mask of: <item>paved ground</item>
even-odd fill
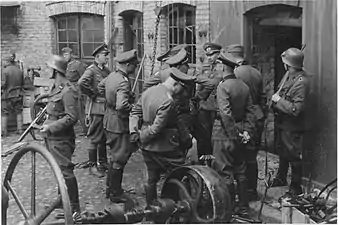
[[[87,169],[79,169],[75,171],[78,181],[81,206],[82,209],[94,208],[97,211],[103,210],[110,203],[104,198],[105,178],[99,179],[89,174]],[[131,158],[126,167],[123,183],[123,188],[129,192],[131,196],[137,200],[142,207],[145,203],[143,186],[147,178],[146,172],[141,153],[137,151]],[[42,157],[37,157],[37,212],[40,212],[56,198],[57,194],[57,186],[51,170],[46,162]],[[30,214],[30,194],[31,186],[30,171],[31,167],[30,154],[24,156],[20,161],[14,173],[12,183],[13,186],[27,210]],[[268,205],[264,205],[262,219],[266,223],[276,223],[280,222],[281,212],[273,208],[275,202],[271,196],[276,198],[282,194],[283,189],[270,189],[268,195],[268,201],[273,204]],[[84,137],[78,137],[76,142],[77,146],[72,162],[82,162],[87,160],[86,146],[88,145],[88,140]],[[8,224],[17,224],[23,217],[20,211],[15,203],[13,198],[11,198],[8,213]],[[12,134],[8,137],[1,140],[2,152],[14,143],[19,135]],[[2,158],[1,163],[2,179],[11,159],[13,158],[13,154],[5,158]],[[253,202],[250,204],[252,217],[256,220],[260,206],[260,202]],[[261,154],[258,158],[260,171],[260,177],[264,178],[264,169],[265,159]],[[276,158],[269,158],[269,168],[275,171],[278,166]],[[259,192],[263,193],[264,189],[264,182],[259,180]],[[189,155],[194,159],[194,151],[192,150]],[[25,141],[32,141],[31,137],[27,136]],[[54,220],[51,215],[48,220]]]

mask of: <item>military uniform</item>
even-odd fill
[[[77,181],[73,171],[74,165],[71,160],[73,154],[75,149],[75,137],[74,126],[77,122],[78,118],[78,111],[77,107],[78,95],[77,89],[67,81],[64,81],[58,86],[53,87],[49,96],[46,113],[47,117],[43,125],[48,125],[49,128],[47,133],[43,133],[46,146],[51,153],[58,164],[65,180],[73,212],[79,212],[80,210],[79,198]],[[66,70],[66,62],[64,59],[64,65]]]
[[[106,149],[106,140],[103,127],[103,119],[105,112],[105,96],[100,94],[99,93],[97,88],[99,83],[106,77],[109,75],[110,71],[107,67],[103,66],[102,67],[95,62],[87,68],[84,73],[81,77],[78,82],[79,87],[83,94],[87,95],[86,110],[85,108],[86,114],[89,114],[91,121],[88,129],[87,136],[89,138],[90,142],[88,149],[89,153],[89,160],[96,164],[97,160],[97,150],[99,155],[99,163],[101,164],[107,162]],[[93,56],[103,51],[109,52],[104,45],[103,45],[94,50]]]
[[[169,171],[178,166],[183,164],[185,160],[185,150],[180,143],[182,135],[177,136],[178,130],[177,115],[177,111],[175,108],[174,100],[168,88],[162,84],[148,88],[143,94],[131,112],[130,117],[130,131],[132,134],[138,131],[144,160],[147,167],[148,177],[148,182],[146,190],[147,198],[147,203],[150,204],[153,200],[157,198],[156,189],[156,185],[160,178],[160,175]],[[175,68],[171,68],[170,75],[174,79],[185,83],[193,81],[194,78],[186,75]]]
[[[216,88],[222,79],[223,65],[215,61],[207,68],[205,67],[200,76],[203,76],[212,80],[214,84],[214,88],[208,97],[208,98],[199,102],[199,108],[197,116],[196,131],[197,146],[198,158],[202,155],[207,155],[212,154],[212,141],[211,143],[213,124],[216,116],[217,106],[216,99],[215,101]],[[213,43],[206,43],[204,46],[205,53],[210,55],[215,54],[219,54],[221,47],[220,45]],[[203,92],[204,86],[199,85],[197,89],[197,93]]]
[[[237,44],[226,46],[226,51],[239,59],[236,61],[241,65],[235,68],[234,73],[238,79],[242,80],[250,89],[250,95],[252,99],[254,107],[254,114],[256,118],[256,122],[255,131],[252,138],[253,141],[249,143],[245,146],[246,151],[245,155],[246,169],[246,176],[248,180],[248,189],[249,195],[251,199],[257,199],[257,187],[258,171],[257,156],[261,141],[261,138],[264,127],[265,115],[266,97],[264,92],[263,81],[261,73],[256,69],[251,66],[246,64],[243,58],[244,56],[244,47]]]
[[[126,72],[121,69],[117,69],[117,71],[113,72],[104,80],[99,85],[99,89],[105,89],[106,105],[106,111],[104,117],[103,123],[106,135],[107,141],[109,160],[109,170],[107,178],[107,195],[113,202],[124,201],[117,198],[122,195],[123,191],[121,186],[124,167],[133,151],[138,150],[130,144],[129,125],[129,114],[132,108],[134,102],[133,95],[131,91],[129,76]],[[120,54],[116,57],[115,61],[121,64],[130,63],[137,64],[137,57],[136,50],[132,50]]]
[[[247,131],[251,137],[252,136],[255,124],[255,118],[253,114],[253,106],[249,88],[244,82],[236,78],[234,74],[228,71],[223,74],[223,79],[217,87],[217,101],[219,112],[213,128],[213,149],[215,160],[212,166],[224,179],[228,186],[230,194],[234,201],[234,180],[236,180],[240,200],[239,203],[241,209],[247,210],[248,206],[247,191],[247,182],[245,174],[245,165],[244,152],[245,147],[240,138],[239,134]],[[225,61],[225,64],[229,64],[229,67],[235,68],[235,63]]]
[[[286,177],[289,165],[290,162],[292,170],[291,188],[295,186],[299,187],[301,183],[302,166],[301,164],[303,144],[303,139],[304,133],[307,129],[307,121],[305,121],[305,113],[304,109],[307,96],[309,92],[309,84],[308,77],[304,71],[300,71],[289,75],[280,93],[281,98],[277,103],[273,104],[273,108],[276,113],[276,120],[277,136],[278,150],[280,157],[279,168],[277,176],[280,180],[286,181]]]
[[[10,113],[14,113],[17,117],[17,128],[20,134],[22,130],[22,126],[23,120],[22,122],[23,99],[23,88],[24,82],[23,71],[16,66],[12,63],[4,68],[3,69],[1,75],[1,103],[2,121],[2,125],[3,135],[7,135],[7,118]]]

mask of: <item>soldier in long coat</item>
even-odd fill
[[[234,72],[236,77],[244,82],[250,89],[250,94],[253,102],[254,108],[254,114],[256,118],[255,132],[253,133],[252,142],[248,143],[245,148],[246,150],[245,156],[246,168],[246,176],[248,180],[248,194],[249,200],[258,200],[257,187],[258,171],[257,156],[261,141],[262,131],[263,133],[264,126],[266,107],[266,97],[264,92],[263,79],[261,74],[258,70],[251,66],[246,63],[244,59],[244,48],[242,45],[234,44],[226,47],[225,50],[233,56],[239,66],[235,68]]]
[[[213,148],[215,159],[212,166],[223,178],[227,184],[228,189],[233,202],[234,202],[235,193],[234,180],[237,180],[237,185],[239,197],[239,209],[237,213],[243,216],[248,217],[247,180],[245,174],[245,160],[244,156],[245,152],[245,145],[250,141],[250,137],[253,136],[253,132],[255,124],[255,118],[253,114],[253,105],[249,88],[244,82],[236,78],[233,71],[236,66],[238,65],[231,55],[222,49],[220,56],[220,58],[224,65],[223,79],[217,87],[217,98],[218,112],[217,119],[214,124],[213,131]]]
[[[55,78],[55,83],[48,98],[47,110],[46,112],[47,118],[42,126],[41,131],[44,137],[45,143],[47,148],[51,153],[58,164],[65,180],[73,213],[80,214],[80,209],[78,187],[77,180],[73,171],[74,165],[71,160],[73,154],[75,149],[75,137],[74,126],[78,120],[78,110],[77,106],[78,102],[78,93],[76,88],[65,78],[67,63],[61,56],[55,56],[47,63],[53,70],[52,78]]]
[[[181,136],[177,137],[178,130],[177,119],[177,112],[174,103],[174,96],[182,93],[183,91],[195,78],[187,75],[183,73],[176,68],[170,68],[170,75],[165,82],[149,88],[144,92],[131,112],[129,125],[131,134],[131,142],[135,143],[140,142],[140,146],[145,163],[147,167],[148,179],[146,189],[146,199],[149,206],[157,197],[156,187],[157,183],[160,179],[160,175],[169,171],[185,162],[185,151],[179,143]]]
[[[308,129],[308,121],[305,120],[305,108],[306,102],[309,92],[309,81],[308,76],[303,69],[303,65],[304,55],[302,51],[296,48],[291,48],[282,53],[281,57],[286,69],[286,73],[279,86],[280,92],[273,95],[271,100],[273,109],[276,113],[276,125],[278,134],[277,139],[279,155],[279,167],[277,175],[271,185],[274,187],[287,185],[286,177],[287,175],[289,164],[291,164],[292,174],[291,182],[288,193],[298,195],[302,193],[301,182],[302,184],[302,156],[304,132]],[[285,84],[281,87],[283,80],[285,80]]]
[[[101,93],[105,95],[107,103],[106,104],[106,111],[103,122],[107,140],[106,144],[108,148],[109,164],[107,179],[107,184],[106,195],[113,202],[118,203],[127,201],[127,197],[124,193],[122,186],[123,170],[130,156],[137,148],[133,145],[130,144],[129,125],[129,114],[134,103],[134,95],[131,90],[129,76],[130,74],[134,73],[138,63],[137,55],[137,51],[134,49],[120,54],[114,59],[117,63],[117,70],[113,72],[105,79],[100,82],[98,88]]]
[[[23,108],[23,92],[24,80],[23,71],[15,64],[13,56],[7,56],[2,59],[5,65],[1,72],[1,111],[2,115],[1,116],[2,136],[7,136],[7,125],[8,115],[12,113],[16,115],[17,123],[17,132],[22,134],[23,116],[22,112]]]
[[[92,54],[95,58],[94,63],[87,68],[84,73],[81,77],[78,82],[79,87],[83,94],[87,95],[86,110],[86,114],[89,115],[91,121],[88,129],[87,136],[90,141],[88,148],[89,158],[89,164],[93,166],[90,168],[90,173],[94,175],[99,177],[103,177],[106,169],[107,158],[106,151],[106,140],[103,127],[103,119],[105,112],[105,105],[106,101],[105,96],[100,94],[97,88],[99,83],[110,74],[110,70],[104,65],[107,63],[109,51],[106,44],[102,44],[102,45],[95,49]],[[98,160],[96,159],[98,154]]]

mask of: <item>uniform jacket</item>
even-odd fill
[[[251,137],[255,126],[255,116],[254,116],[252,99],[251,99],[249,87],[242,81],[236,78],[234,74],[228,74],[220,83],[217,88],[217,101],[219,109],[219,114],[221,121],[222,126],[226,133],[228,138],[233,139],[237,139],[239,132],[247,131]]]
[[[290,130],[299,131],[303,131],[308,129],[307,122],[305,119],[305,106],[307,97],[309,93],[309,82],[307,74],[303,71],[301,71],[293,74],[289,74],[288,78],[279,94],[281,98],[278,102],[273,104],[273,108],[277,113],[276,121],[276,125],[280,128]]]
[[[85,71],[85,65],[81,62],[77,60],[73,59],[72,60],[68,62],[66,74],[66,78],[71,82],[77,82]]]
[[[50,132],[47,136],[47,138],[54,139],[71,139],[75,138],[75,135],[73,127],[77,122],[78,118],[78,93],[75,87],[69,82],[61,84],[59,87],[54,87],[51,91],[48,101],[47,108],[47,118],[44,124],[48,124],[50,128]]]
[[[103,88],[106,99],[106,111],[103,122],[105,129],[110,132],[117,133],[129,133],[129,114],[133,106],[131,88],[130,81],[127,75],[123,72],[118,70],[118,71],[112,73],[99,84],[99,92],[101,92],[102,94]]]
[[[213,111],[217,111],[217,104],[215,96],[216,96],[216,89],[219,83],[222,79],[223,64],[217,63],[216,64],[212,64],[208,69],[202,71],[202,74],[197,77],[201,77],[198,79],[206,78],[211,79],[211,80],[213,87],[212,91],[205,90],[206,86],[200,85],[198,86],[197,91],[197,95],[204,96],[202,101],[200,101],[200,109]],[[203,92],[209,94],[203,94]]]
[[[234,72],[237,78],[241,80],[249,87],[252,100],[255,107],[255,114],[258,120],[264,118],[264,114],[263,109],[265,108],[266,104],[266,97],[264,91],[263,82],[261,74],[258,70],[253,67],[249,65],[241,65],[234,70]]]
[[[86,114],[89,114],[104,115],[105,111],[105,96],[98,93],[97,85],[98,87],[98,85],[104,78],[108,76],[110,72],[108,68],[107,67],[103,67],[103,69],[99,68],[96,62],[94,62],[91,66],[87,67],[87,68],[84,73],[81,77],[78,82],[78,84],[82,93],[88,96],[86,104]],[[89,112],[89,108],[91,100],[92,101],[93,101],[92,105],[91,112]]]
[[[24,81],[23,71],[18,68],[15,64],[11,64],[2,69],[1,78],[1,99],[6,99],[13,98],[22,97],[23,92],[22,94],[23,89]]]
[[[180,149],[179,144],[175,139],[175,137],[178,131],[176,121],[176,112],[174,108],[174,101],[168,89],[164,85],[160,84],[149,88],[144,92],[131,112],[129,126],[131,132],[141,127],[140,132],[140,139],[143,150],[158,152],[163,152],[174,151]]]

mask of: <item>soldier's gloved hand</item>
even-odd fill
[[[275,103],[276,103],[282,98],[277,94],[273,94],[275,95],[272,95],[271,101]]]
[[[139,132],[135,127],[134,133],[133,131],[130,135],[130,143],[135,143],[137,144],[140,140],[140,136]]]
[[[248,132],[246,131],[242,132],[244,133],[239,133],[239,135],[241,138],[241,143],[246,144],[250,141],[251,138]]]

